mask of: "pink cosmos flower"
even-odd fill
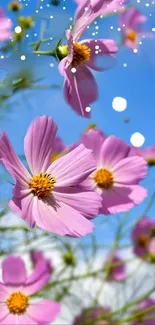
[[[113,214],[129,210],[136,205],[140,203],[144,200],[147,195],[147,191],[139,185],[140,180],[141,180],[146,176],[147,172],[147,165],[144,159],[140,157],[136,156],[132,157],[128,157],[129,150],[129,146],[125,144],[122,140],[117,138],[114,136],[110,136],[105,139],[95,130],[90,130],[82,137],[81,141],[86,147],[93,150],[94,157],[97,165],[97,169],[89,176],[87,180],[82,183],[85,188],[90,187],[98,193],[99,193],[102,199],[102,208],[100,209],[100,213],[107,214]]]
[[[50,274],[47,269],[46,264],[42,261],[37,263],[33,273],[27,277],[25,265],[23,261],[20,257],[9,256],[2,262],[2,275],[3,283],[0,283],[0,324],[5,325],[30,325],[34,324],[38,325],[51,323],[60,312],[60,304],[56,302],[48,300],[43,300],[33,303],[30,296],[36,293],[45,287],[49,280]]]
[[[110,308],[106,306],[102,306],[104,307],[100,307],[84,309],[81,314],[76,317],[73,323],[73,325],[81,325],[86,324],[89,322],[94,320],[94,324],[99,325],[114,325],[114,322],[108,314],[111,312]],[[96,318],[102,318],[100,319],[99,319],[95,321]]]
[[[144,312],[144,313],[138,316],[137,315],[137,319],[135,315],[136,320],[130,325],[154,325],[155,323],[155,308],[154,309],[152,308],[153,309],[152,310]],[[146,311],[144,310],[155,306],[155,299],[151,298],[148,298],[146,299],[138,305],[135,311],[135,314],[141,311]]]
[[[134,246],[134,251],[135,255],[144,259],[149,262],[153,262],[153,256],[155,245],[154,246],[155,230],[155,222],[151,220],[147,217],[143,217],[137,222],[133,230],[131,235],[133,244]]]
[[[155,165],[155,146],[150,146],[146,148],[143,150],[139,148],[133,146],[132,145],[129,153],[129,156],[135,156],[135,155],[143,157],[146,161],[150,167]]]
[[[0,6],[0,42],[2,42],[6,41],[10,38],[11,34],[11,29],[12,25],[11,20],[6,17],[4,13],[2,8]]]
[[[57,127],[53,120],[46,116],[42,116],[35,119],[31,124],[27,132],[24,142],[24,147],[26,158],[31,172],[28,172],[17,156],[5,133],[2,134],[0,140],[0,160],[12,176],[16,182],[13,191],[13,197],[8,206],[32,227],[37,226],[45,230],[50,231],[63,236],[68,235],[75,237],[80,237],[92,232],[94,226],[88,219],[97,215],[101,205],[101,200],[98,194],[90,190],[87,191],[77,186],[88,177],[96,167],[91,151],[80,145],[69,153],[50,164],[52,149],[52,144],[54,143]]]
[[[112,40],[99,39],[101,40],[89,39],[79,41],[79,35],[76,31],[76,20],[75,22],[73,31],[67,30],[66,34],[68,45],[59,46],[57,50],[57,55],[60,60],[59,69],[60,73],[64,76],[64,96],[68,104],[80,115],[86,117],[90,117],[90,110],[89,105],[97,99],[98,95],[98,91],[96,82],[94,77],[89,68],[98,71],[103,71],[105,68],[97,65],[97,60],[101,56],[106,56],[110,57],[115,58],[115,54],[118,50],[116,43]]]
[[[53,267],[50,259],[47,259],[44,255],[42,251],[31,251],[30,254],[31,259],[34,265],[36,265],[38,262],[43,261],[45,262],[50,273],[54,272],[53,271]]]
[[[138,42],[143,35],[150,35],[147,33],[143,30],[143,23],[148,19],[137,10],[138,9],[132,8],[131,9],[125,12],[121,15],[120,22],[120,26],[122,30],[123,36],[123,44],[132,49],[135,49],[137,46]]]
[[[109,255],[107,260],[106,261],[104,266],[107,268],[108,274],[107,281],[123,281],[126,277],[126,271],[125,262],[120,258],[116,252],[115,252],[111,255]]]

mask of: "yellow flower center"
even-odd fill
[[[102,189],[106,189],[106,190],[111,188],[113,186],[114,182],[114,178],[113,174],[110,170],[102,168],[98,170],[97,170],[95,174],[94,179],[98,186],[99,187]]]
[[[44,198],[48,196],[51,192],[55,186],[56,181],[55,177],[51,176],[51,174],[47,173],[39,173],[41,174],[37,174],[32,177],[29,183],[30,189],[31,187],[31,193],[32,191],[33,195],[38,196],[38,198]]]
[[[126,38],[132,42],[135,42],[137,37],[137,33],[133,30],[129,30],[126,35]]]
[[[9,309],[10,313],[19,315],[23,314],[26,310],[28,306],[28,297],[26,295],[19,291],[20,292],[13,292],[9,297],[6,302]]]
[[[138,239],[138,243],[141,247],[145,248],[149,241],[149,236],[146,234],[141,234]]]
[[[147,162],[149,166],[154,166],[155,164],[155,159],[153,158],[149,158],[145,160],[147,161],[145,162]]]
[[[74,43],[73,47],[74,47],[73,59],[72,64],[73,67],[78,66],[80,64],[90,60],[91,50],[87,45],[78,43]]]

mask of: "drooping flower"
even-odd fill
[[[0,6],[0,42],[2,42],[6,41],[10,38],[11,34],[11,31],[12,23],[10,19],[6,17],[4,13],[2,8]]]
[[[109,255],[104,265],[107,271],[108,276],[107,277],[107,281],[123,281],[126,277],[126,270],[125,263],[122,258],[121,259],[115,251],[114,253]]]
[[[140,39],[143,35],[150,35],[143,30],[143,26],[147,19],[147,17],[142,14],[141,13],[140,11],[134,8],[132,8],[122,14],[121,13],[120,23],[121,31],[122,29],[123,44],[132,49],[135,49]]]
[[[56,302],[48,300],[43,300],[35,302],[31,301],[31,295],[35,294],[45,287],[49,280],[50,274],[45,263],[41,261],[37,264],[34,270],[30,276],[27,276],[25,265],[23,261],[20,257],[9,256],[2,262],[2,275],[3,283],[0,283],[0,324],[5,325],[18,325],[47,324],[51,323],[60,312],[60,304]]]
[[[111,311],[109,307],[105,306],[102,307],[90,308],[88,308],[83,310],[81,314],[76,317],[73,323],[73,325],[83,325],[88,323],[89,324],[91,320],[95,325],[114,325],[115,323],[113,319],[109,316],[108,315]]]
[[[97,99],[98,95],[98,91],[96,82],[94,77],[89,68],[98,71],[102,71],[106,69],[97,64],[97,60],[102,56],[106,56],[114,58],[116,53],[118,49],[116,44],[113,40],[107,39],[108,40],[102,39],[97,40],[93,39],[88,39],[80,41],[78,39],[78,35],[76,32],[76,20],[73,31],[67,29],[66,35],[68,44],[59,46],[57,50],[57,55],[60,60],[59,69],[60,73],[64,76],[64,96],[68,104],[80,115],[86,117],[90,117],[90,109],[89,105]]]
[[[148,218],[148,217],[145,216],[138,221],[133,229],[131,236],[134,248],[134,253],[139,257],[149,262],[153,263],[155,261],[154,257],[155,257],[154,251],[155,253],[155,222]]]
[[[113,214],[129,210],[136,205],[140,203],[144,200],[147,195],[147,191],[139,185],[139,182],[146,176],[147,172],[147,165],[144,159],[138,156],[132,157],[128,157],[129,150],[129,146],[120,139],[114,136],[110,136],[105,139],[103,139],[99,133],[94,130],[89,130],[84,136],[81,141],[86,147],[93,150],[94,157],[96,161],[97,168],[88,178],[83,184],[84,188],[90,187],[98,193],[99,193],[102,199],[102,208],[100,209],[100,213],[107,214]]]
[[[138,305],[136,308],[134,313],[133,314],[135,321],[130,324],[133,325],[154,325],[155,323],[155,299],[151,298],[147,298],[139,304]],[[138,314],[139,312],[143,312],[142,313],[136,316],[136,312]],[[146,310],[150,308],[150,311],[148,310],[149,311]]]
[[[48,259],[45,257],[43,252],[41,251],[32,250],[30,253],[31,259],[34,265],[35,265],[39,262],[41,261],[45,262],[50,273],[52,273],[53,269],[53,267],[50,259]]]
[[[24,142],[24,148],[26,157],[31,173],[28,172],[15,153],[5,133],[2,134],[0,140],[0,160],[12,176],[16,182],[13,191],[13,197],[8,206],[32,227],[36,225],[41,228],[58,234],[63,236],[68,235],[75,237],[80,237],[92,232],[94,226],[88,219],[97,215],[101,205],[101,200],[98,194],[90,190],[88,191],[80,187],[79,184],[86,179],[96,167],[91,151],[81,145],[52,163],[50,163],[52,151],[52,143],[54,143],[57,127],[52,118],[46,116],[42,116],[35,119],[31,124],[27,132]]]
[[[155,146],[151,146],[147,147],[143,150],[139,148],[132,146],[129,153],[130,156],[135,156],[135,155],[143,157],[145,159],[149,166],[150,167],[155,165]]]

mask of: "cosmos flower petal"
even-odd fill
[[[7,316],[9,312],[8,309],[9,308],[5,305],[7,304],[4,304],[0,303],[0,325],[1,323],[2,322],[3,322],[3,321]],[[4,324],[6,323],[2,323],[3,324]]]
[[[104,194],[102,195],[103,199],[103,206],[100,211],[100,213],[107,214],[114,214],[122,212],[125,212],[131,209],[137,204],[141,203],[145,199],[147,195],[147,190],[142,187],[138,185],[134,185],[136,186],[116,186],[109,192],[104,191]]]
[[[23,183],[23,186],[27,187],[27,181],[30,177],[30,176],[28,172],[16,154],[5,132],[4,131],[1,135],[0,140],[0,160],[4,165],[5,167],[10,173],[15,180],[20,180],[21,183]]]
[[[84,133],[81,138],[80,141],[80,143],[83,143],[86,148],[93,150],[93,155],[96,161],[97,162],[100,156],[100,150],[103,143],[105,139],[105,137],[103,133],[96,129],[90,129],[89,131]]]
[[[42,116],[35,119],[31,124],[29,128],[25,137],[24,144],[25,155],[32,173],[33,174],[37,174],[41,172],[45,172],[50,162],[52,151],[52,145],[55,139],[57,128],[56,124],[54,123],[53,119],[46,116]]]
[[[80,1],[79,5],[77,8],[75,15],[75,20],[74,24],[73,33],[74,37],[79,38],[84,32],[87,26],[91,24],[95,19],[101,15],[106,15],[114,10],[117,10],[122,7],[126,0],[121,0],[123,1],[117,0],[83,0],[85,1]],[[85,7],[86,8],[88,9],[86,11]]]
[[[48,282],[50,278],[50,275],[49,268],[46,261],[42,259],[37,262],[35,267],[31,275],[28,277],[26,282],[24,286],[24,293],[26,293],[28,295],[34,294],[44,288],[45,286]]]
[[[14,196],[11,201],[10,199],[9,206],[10,208],[29,224],[30,227],[34,227],[35,226],[35,222],[34,217],[35,211],[33,211],[34,202],[34,198],[32,194],[30,194],[25,196],[20,198],[21,197],[16,197]]]
[[[93,103],[98,97],[98,91],[96,82],[94,77],[87,67],[83,64],[82,64],[75,68],[77,72],[73,73],[70,66],[66,70],[66,77],[64,87],[64,95],[67,102],[78,114],[84,117],[89,117],[91,112],[87,112],[86,107],[89,107],[91,103]]]
[[[35,214],[36,218],[36,224],[41,228],[48,231],[51,231],[62,236],[67,235],[74,237],[81,237],[86,235],[90,233],[92,233],[94,226],[91,222],[84,217],[77,211],[71,207],[66,205],[65,203],[60,202],[55,205],[55,208],[53,208],[53,198],[51,197],[52,198],[48,198],[47,205],[46,203],[39,200],[36,201]]]
[[[4,284],[9,286],[14,285],[18,285],[16,286],[23,285],[26,281],[26,270],[25,265],[22,259],[19,257],[11,256],[11,255],[9,256],[3,260],[2,265],[2,274],[3,282]]]
[[[20,321],[17,322],[17,318],[15,314],[8,313],[0,322],[0,324],[5,325],[12,325],[17,324],[15,325],[20,325],[22,324],[18,322]],[[24,325],[26,325],[25,323]]]
[[[100,162],[99,162],[102,167],[103,164],[104,168],[112,168],[120,161],[127,156],[127,155],[129,151],[129,146],[122,141],[121,139],[117,138],[114,136],[108,136],[110,137],[106,138],[102,146],[100,156]]]
[[[7,298],[9,295],[9,289],[2,283],[0,283],[0,303],[1,303],[5,302]],[[0,310],[0,314],[1,316],[1,312]]]
[[[62,191],[58,190],[59,191],[54,191],[54,196],[57,200],[62,202],[70,206],[81,213],[84,216],[88,218],[92,218],[99,214],[99,208],[101,207],[101,203],[102,199],[98,193],[91,191],[86,191],[80,187],[78,188],[71,187],[69,188],[62,189]]]
[[[36,324],[40,325],[44,324],[48,324],[52,322],[60,312],[60,304],[56,302],[47,300],[42,300],[38,302],[33,304],[32,304],[28,307],[27,314],[32,320],[36,322]]]
[[[128,184],[136,184],[141,180],[147,175],[147,164],[145,160],[142,157],[136,156],[132,157],[128,157],[124,159],[123,159],[119,162],[113,167],[113,171],[114,175],[115,183]]]
[[[5,15],[2,8],[0,6],[0,42],[2,42],[6,41],[10,38],[11,34],[11,30],[12,24],[11,20],[6,17],[5,16]]]
[[[47,173],[51,173],[56,179],[56,188],[59,187],[70,186],[77,185],[83,181],[94,171],[96,166],[95,161],[92,155],[92,151],[85,148],[83,144],[80,144],[80,145],[62,157],[61,157],[52,163],[47,170]]]
[[[93,39],[88,39],[80,42],[81,44],[85,44],[91,50],[90,55],[90,60],[86,62],[86,65],[94,70],[99,71],[103,71],[107,69],[106,64],[106,59],[102,64],[102,66],[98,66],[97,60],[102,56],[109,57],[107,56],[115,58],[115,54],[117,53],[118,49],[117,45],[116,45],[115,41],[114,41],[110,39],[101,39],[97,40]],[[97,52],[98,54],[95,53]],[[103,57],[102,60],[103,62]],[[101,60],[100,61],[101,63]]]
[[[144,23],[147,19],[147,17],[141,14],[141,12],[135,8],[131,8],[131,9],[127,11],[122,14],[121,15],[120,24],[122,28],[125,24],[125,27],[132,30],[136,30],[136,28],[139,24]]]

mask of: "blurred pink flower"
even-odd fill
[[[6,17],[4,13],[2,8],[0,6],[0,42],[2,42],[6,41],[10,38],[11,34],[11,31],[12,23],[10,19]]]
[[[96,71],[103,71],[106,69],[97,65],[97,60],[101,56],[106,56],[110,57],[115,58],[115,54],[118,49],[116,43],[112,40],[108,40],[102,39],[98,40],[92,39],[88,39],[80,41],[78,39],[78,35],[76,31],[76,20],[72,31],[67,29],[66,36],[68,41],[68,45],[60,46],[58,48],[58,56],[60,60],[59,69],[60,73],[64,76],[64,95],[67,102],[79,115],[86,117],[90,117],[90,110],[89,105],[93,102],[98,98],[98,90],[96,82],[94,77],[89,68],[90,68]]]
[[[116,252],[115,251],[112,255],[110,254],[107,259],[104,265],[107,269],[108,273],[107,281],[123,281],[126,277],[126,269],[125,262],[120,258]]]
[[[52,118],[46,116],[42,116],[35,119],[31,124],[27,132],[24,143],[25,154],[31,173],[28,172],[17,156],[5,133],[2,134],[0,140],[0,159],[6,168],[14,179],[16,183],[13,190],[13,197],[8,206],[14,211],[32,227],[36,225],[41,228],[55,233],[62,236],[67,235],[74,237],[80,237],[92,232],[94,225],[88,219],[96,216],[101,206],[101,199],[99,195],[91,190],[87,191],[77,186],[88,177],[96,167],[91,151],[81,145],[57,160],[50,164],[52,149],[53,142],[54,144],[57,127]]]
[[[46,265],[42,260],[36,267],[30,276],[27,276],[24,261],[19,257],[9,256],[2,262],[2,277],[3,283],[0,283],[0,324],[6,325],[10,325],[17,324],[15,325],[47,324],[51,323],[60,312],[60,304],[56,302],[48,300],[43,300],[35,302],[31,302],[30,296],[36,293],[45,287],[49,280],[50,274],[47,269]]]
[[[155,242],[155,222],[148,218],[148,217],[145,216],[139,220],[136,224],[133,230],[131,235],[133,244],[134,246],[134,253],[139,257],[140,257],[149,262],[154,262]]]
[[[120,26],[122,30],[123,36],[123,44],[132,49],[135,49],[137,46],[138,42],[143,35],[148,35],[148,36],[152,34],[147,33],[143,30],[143,26],[144,22],[148,19],[137,10],[138,9],[132,8],[122,14],[121,15],[120,22]]]
[[[129,156],[140,156],[144,158],[150,167],[155,165],[155,146],[151,146],[147,147],[144,149],[143,150],[139,148],[133,146],[132,145],[129,153]]]
[[[30,256],[33,263],[35,266],[38,262],[42,261],[46,264],[49,271],[51,274],[53,271],[53,267],[50,259],[48,259],[45,257],[43,252],[41,251],[34,251],[34,250],[30,252]]]
[[[135,315],[135,321],[131,324],[129,325],[153,325],[155,324],[155,308],[154,309],[154,310],[146,311],[144,310],[155,306],[155,299],[151,298],[147,298],[139,304],[135,310],[135,314],[141,311],[144,311],[144,313],[136,317]]]
[[[86,147],[93,150],[94,157],[97,165],[97,169],[89,176],[87,180],[82,183],[85,188],[90,187],[98,193],[99,193],[102,198],[102,208],[100,209],[100,213],[105,214],[113,214],[129,210],[135,206],[143,201],[147,195],[147,190],[142,187],[138,184],[147,174],[147,165],[144,159],[138,156],[132,157],[128,157],[129,150],[129,146],[119,139],[114,136],[110,136],[105,139],[101,137],[101,135],[93,130],[89,130],[84,136],[81,141]]]
[[[109,315],[107,314],[111,312],[111,310],[109,307],[106,306],[100,307],[84,309],[81,314],[76,317],[73,323],[73,325],[83,325],[88,323],[89,322],[94,320],[93,324],[98,325],[114,325],[114,322]],[[95,321],[96,318],[102,318],[100,319],[99,319]]]

